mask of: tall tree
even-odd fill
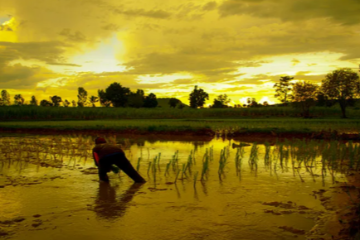
[[[42,100],[40,103],[40,106],[46,107],[50,107],[54,105],[53,104],[51,101],[46,100]]]
[[[78,90],[78,107],[83,107],[87,105],[87,97],[88,93],[87,92],[83,87],[79,87]]]
[[[190,103],[190,107],[194,108],[203,107],[205,103],[205,101],[209,99],[209,95],[202,89],[198,89],[198,88],[197,84],[194,88],[194,90],[190,93],[189,98]]]
[[[108,99],[112,103],[114,107],[126,107],[128,103],[128,96],[129,96],[131,92],[129,88],[123,87],[119,83],[115,82],[111,84],[110,85],[105,91],[106,95],[106,99]]]
[[[6,91],[8,90],[2,90],[1,93],[1,99],[2,105],[7,106],[11,105],[10,104],[10,94]]]
[[[227,94],[222,94],[220,95],[216,97],[218,98],[215,98],[212,106],[210,107],[215,108],[224,108],[228,107],[229,102],[230,104],[231,99],[228,98]]]
[[[170,98],[168,104],[171,106],[169,107],[175,108],[178,104],[182,103],[179,99],[175,98]]]
[[[14,101],[15,105],[22,106],[24,103],[24,99],[22,95],[20,94],[16,94],[14,97]]]
[[[157,99],[155,94],[151,93],[145,98],[144,103],[144,107],[149,108],[153,108],[157,107],[158,103]]]
[[[322,82],[321,90],[330,98],[338,101],[341,108],[343,118],[347,118],[346,113],[346,108],[348,104],[348,100],[352,98],[358,97],[360,94],[360,82],[358,74],[349,68],[344,68],[335,70],[331,73],[327,74],[325,78]]]
[[[274,86],[276,93],[274,96],[277,98],[285,105],[290,101],[291,97],[292,84],[291,81],[295,78],[288,76],[284,76],[280,78],[280,82],[275,84]]]
[[[31,98],[30,105],[34,106],[38,106],[38,102],[35,96],[33,95]]]
[[[106,98],[106,94],[104,90],[100,89],[99,91],[98,89],[98,94],[100,105],[103,107],[109,107],[111,105],[111,101],[110,101]]]
[[[90,99],[90,101],[92,105],[92,107],[96,107],[95,104],[96,102],[100,102],[99,101],[98,97],[94,96],[91,96]]]
[[[63,106],[66,107],[67,107],[71,104],[70,103],[66,98],[63,102]]]
[[[53,106],[58,107],[60,106],[60,104],[62,101],[61,97],[60,97],[56,95],[52,96],[50,98],[51,102],[52,100]]]
[[[304,118],[309,118],[310,116],[310,108],[316,104],[316,99],[317,93],[319,89],[319,86],[310,82],[302,81],[303,82],[298,82],[293,85],[293,94],[292,99],[296,106],[298,106],[301,108],[302,114]]]
[[[144,95],[144,91],[140,89],[138,89],[136,93],[133,93],[132,91],[128,97],[128,106],[131,107],[138,108],[143,107],[145,98]]]

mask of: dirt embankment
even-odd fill
[[[307,239],[312,240],[345,240],[360,239],[360,172],[355,173],[350,173],[347,177],[349,183],[342,183],[332,188],[332,191],[326,192],[324,189],[314,193],[319,199],[327,211],[327,213],[318,217],[316,224],[310,232]]]
[[[112,130],[76,129],[67,130],[67,129],[32,128],[23,128],[19,129],[5,128],[0,128],[0,133],[18,133],[23,134],[46,135],[56,135],[60,134],[69,135],[75,134],[80,135],[90,135],[94,136],[105,135],[116,135],[120,134],[126,136],[138,136],[155,137],[159,139],[170,139],[174,140],[189,139],[197,139],[210,140],[215,137],[227,139],[244,140],[251,142],[257,141],[258,142],[263,142],[272,139],[314,139],[337,140],[345,140],[360,141],[360,134],[339,133],[336,131],[325,131],[308,133],[294,132],[258,131],[250,131],[252,132],[242,131],[231,132],[223,131],[215,131],[209,128],[189,130],[159,131],[151,131],[134,129],[116,130]]]

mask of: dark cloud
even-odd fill
[[[313,18],[329,18],[337,22],[345,24],[356,24],[360,23],[360,2],[357,0],[311,0],[265,0],[228,0],[219,6],[219,12],[221,16],[238,15],[242,15],[247,14],[264,18],[278,18],[284,21],[294,21],[305,20]]]
[[[0,67],[0,86],[4,89],[34,89],[39,82],[53,78],[58,77],[62,75],[53,72],[47,69],[39,67],[30,67],[24,66],[20,64],[13,65]]]
[[[167,12],[163,10],[153,10],[135,9],[128,9],[118,8],[113,10],[115,14],[120,14],[132,17],[146,17],[160,19],[167,19],[171,17],[171,13]]]
[[[13,60],[21,59],[28,60],[39,60],[52,65],[57,64],[63,64],[67,65],[70,63],[66,63],[66,59],[62,55],[64,54],[66,46],[67,48],[70,45],[59,42],[28,42],[22,43],[4,42],[0,42],[0,64],[3,63],[9,62]]]
[[[67,41],[76,42],[83,42],[87,41],[87,40],[84,34],[79,31],[72,32],[72,30],[65,28],[59,33],[60,35],[65,37]]]
[[[202,10],[207,11],[211,11],[216,9],[217,5],[218,4],[214,1],[213,1],[206,3],[202,8]]]

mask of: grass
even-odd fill
[[[76,120],[125,119],[218,119],[220,115],[222,119],[264,118],[281,117],[279,118],[301,117],[300,109],[289,107],[278,107],[274,106],[257,108],[242,108],[236,109],[232,108],[222,109],[196,109],[188,108],[184,109],[162,108],[147,109],[145,108],[107,108],[99,107],[95,108],[89,107],[78,108],[52,107],[20,106],[4,106],[0,108],[0,121],[12,121],[16,120],[29,121],[34,121],[45,120],[49,121],[58,120]],[[337,106],[333,107],[317,107],[311,108],[311,115],[320,118],[341,118],[341,109]],[[350,118],[355,118],[360,119],[360,112],[357,108],[349,107],[346,112]]]
[[[160,119],[154,120],[150,119],[118,120],[99,120],[77,121],[22,121],[0,122],[0,129],[43,129],[47,130],[51,129],[58,130],[114,130],[132,132],[168,132],[199,131],[204,129],[208,129],[218,134],[224,135],[236,132],[245,132],[249,133],[256,132],[273,132],[280,133],[284,132],[297,133],[305,133],[318,132],[323,130],[328,131],[329,129],[341,132],[353,132],[358,133],[360,129],[360,120],[354,119],[309,119],[287,118],[280,119],[278,118],[272,118],[270,119],[215,119],[211,120],[207,119],[200,119],[196,120],[186,119],[182,120],[172,119]]]

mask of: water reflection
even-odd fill
[[[128,188],[118,199],[116,187],[112,186],[108,183],[99,183],[99,190],[95,201],[95,205],[94,210],[99,218],[108,219],[113,219],[122,217],[125,213],[129,205],[136,193],[140,190],[144,183],[135,183]]]

